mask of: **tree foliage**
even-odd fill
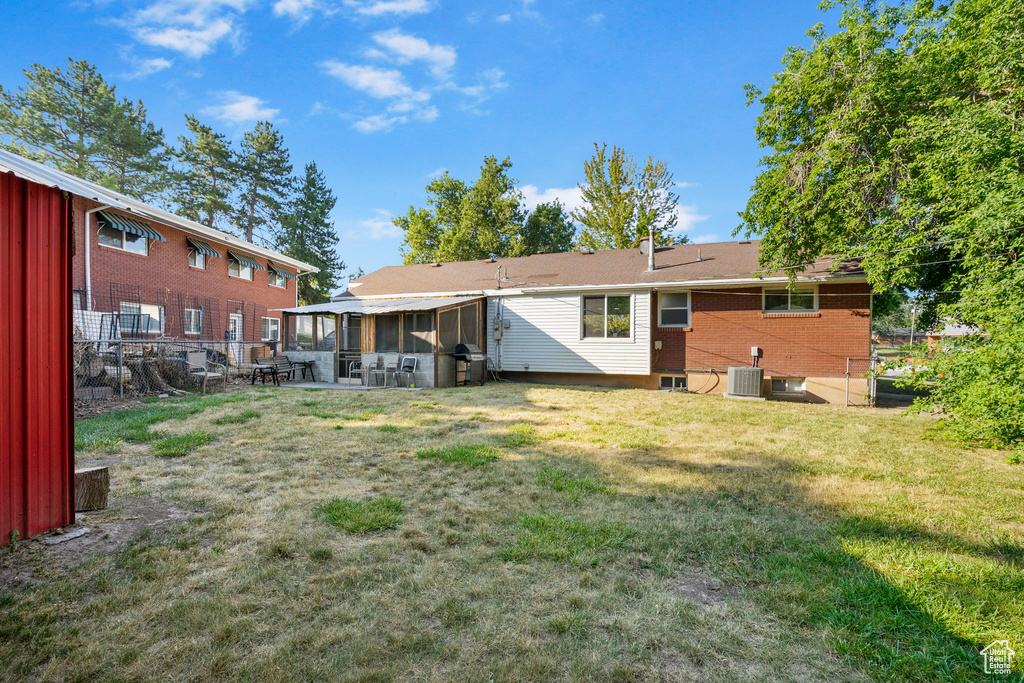
[[[634,248],[653,230],[656,243],[662,245],[671,243],[678,218],[677,213],[678,197],[673,191],[673,176],[665,163],[649,157],[642,167],[623,149],[613,145],[610,155],[606,144],[598,145],[594,143],[595,153],[584,165],[585,183],[579,184],[585,204],[572,213],[572,218],[581,224],[579,245],[588,249],[611,249]]]
[[[471,185],[446,173],[427,184],[427,208],[410,207],[407,213],[394,219],[394,224],[404,231],[402,251],[405,263],[428,263],[527,255],[552,245],[565,243],[560,235],[546,241],[539,234],[526,232],[527,215],[522,204],[522,193],[516,188],[516,180],[507,175],[513,164],[508,157],[500,161],[494,156],[486,156],[482,165],[479,178]],[[551,218],[550,210],[546,208],[544,213],[536,219],[532,227],[540,230],[545,216]],[[564,226],[553,226],[563,231]]]
[[[61,170],[145,201],[154,201],[166,190],[169,180],[168,162],[161,130],[148,121],[146,110],[141,101],[117,100],[116,86],[107,83],[94,65],[85,60],[76,61],[69,58],[67,67],[51,69],[36,63],[24,71],[27,83],[16,90],[6,90],[0,85],[0,139],[4,148],[34,159],[51,164]]]
[[[289,203],[287,212],[281,218],[281,227],[277,246],[282,253],[320,268],[320,273],[306,275],[299,279],[298,290],[299,300],[302,305],[327,302],[332,292],[338,285],[340,276],[345,267],[335,251],[338,240],[330,214],[337,200],[315,163],[309,163],[305,167],[296,195]]]
[[[181,215],[213,228],[228,227],[223,224],[230,215],[232,209],[231,198],[237,182],[237,164],[234,151],[225,135],[216,132],[209,126],[201,124],[195,116],[186,115],[186,126],[191,136],[178,136],[179,147],[171,151],[181,167],[177,174],[173,199]]]
[[[538,204],[527,217],[519,236],[519,240],[515,248],[515,255],[528,255],[536,253],[558,253],[570,251],[574,248],[574,241],[576,229],[569,214],[562,203],[557,200],[550,202]]]
[[[942,388],[931,395],[952,415],[945,423],[953,435],[968,436],[967,421],[1007,427],[985,429],[997,443],[1021,443],[1024,433],[1007,422],[992,394],[1012,390],[979,386],[995,377],[977,363],[1016,382],[1024,375],[1024,359],[1015,330],[1024,325],[1024,273],[1019,260],[1024,243],[1024,183],[1024,5],[1017,0],[961,0],[945,5],[908,1],[892,6],[851,0],[843,5],[838,31],[829,36],[821,25],[812,28],[810,47],[788,49],[776,79],[765,94],[749,85],[749,97],[763,107],[756,125],[757,139],[768,151],[742,216],[745,233],[762,237],[761,267],[765,270],[813,262],[828,256],[860,257],[874,288],[919,290],[925,299],[924,325],[946,318],[979,326],[978,338],[941,352]]]
[[[240,193],[239,204],[235,212],[233,223],[247,241],[252,242],[257,236],[265,245],[274,245],[277,241],[278,222],[284,204],[292,187],[290,154],[285,146],[282,134],[268,121],[258,121],[253,130],[244,133],[237,161],[237,176]]]

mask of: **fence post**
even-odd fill
[[[119,396],[123,401],[124,395],[124,378],[123,373],[124,369],[123,346],[123,342],[118,344],[118,376]]]

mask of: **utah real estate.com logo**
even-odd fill
[[[1011,674],[1011,661],[1015,653],[1010,647],[1008,640],[998,640],[993,642],[981,651],[984,661],[984,672],[987,674]]]

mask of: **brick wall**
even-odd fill
[[[133,301],[137,295],[139,303],[164,306],[166,336],[183,336],[182,308],[213,301],[205,337],[223,340],[228,324],[228,313],[241,309],[243,314],[243,336],[247,339],[259,339],[262,316],[280,319],[282,314],[268,310],[296,306],[296,281],[287,279],[285,289],[269,285],[268,271],[255,271],[252,281],[228,276],[227,246],[201,237],[222,254],[222,258],[207,257],[205,269],[189,267],[186,233],[169,226],[147,220],[166,238],[166,242],[150,241],[148,255],[140,255],[98,245],[96,214],[92,214],[90,235],[93,310],[117,313],[120,300]],[[85,290],[85,211],[100,205],[95,202],[75,196],[72,208],[76,251],[73,260],[73,286],[75,290]],[[266,259],[233,247],[265,266]]]
[[[760,346],[762,353],[759,363],[767,376],[822,377],[844,377],[847,358],[867,358],[870,354],[870,300],[868,284],[823,284],[818,286],[819,308],[817,313],[762,314],[761,287],[714,290],[699,290],[691,293],[691,328],[658,328],[657,292],[652,294],[652,342],[662,341],[662,349],[652,349],[652,369],[656,372],[680,372],[684,369],[706,369],[725,370],[728,366],[750,366],[752,346]]]

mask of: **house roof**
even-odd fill
[[[758,284],[768,281],[784,281],[789,277],[787,272],[766,273],[764,279],[757,278],[760,240],[659,247],[655,251],[656,270],[648,272],[648,256],[637,249],[629,249],[541,254],[525,257],[384,267],[355,280],[348,286],[351,293],[359,298],[410,295],[494,293],[498,290],[526,291],[627,285],[644,287]],[[830,261],[802,270],[797,277],[801,280],[848,278],[864,278],[864,272],[854,263],[844,264],[834,272],[830,271]],[[497,280],[500,267],[502,280]]]
[[[142,202],[94,183],[87,181],[5,150],[0,150],[0,172],[10,173],[20,178],[43,185],[60,189],[84,198],[96,201],[121,211],[179,229],[187,233],[218,242],[272,260],[276,263],[294,268],[301,273],[320,271],[317,267],[241,239]]]
[[[406,298],[398,299],[376,300],[364,300],[352,297],[347,297],[326,303],[281,309],[276,309],[286,313],[305,314],[341,314],[348,313],[371,314],[380,314],[417,311],[428,311],[478,300],[479,296],[463,297]]]

